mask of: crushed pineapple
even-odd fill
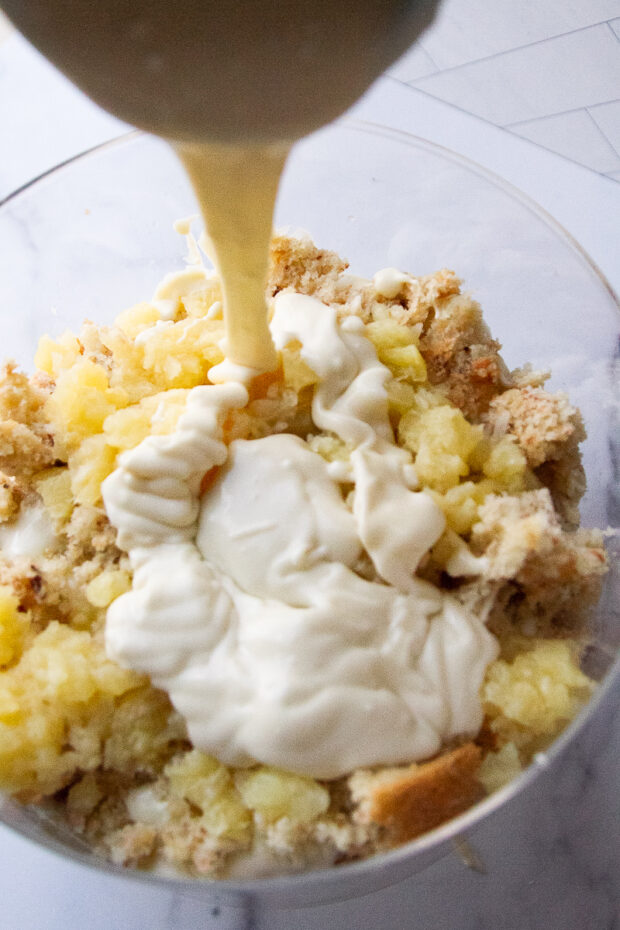
[[[478,512],[487,495],[493,493],[494,485],[489,479],[476,482],[467,481],[451,488],[443,494],[431,492],[434,499],[444,512],[448,524],[456,533],[464,536],[468,535],[478,518]]]
[[[401,419],[399,427],[399,439],[402,445],[415,454],[414,462],[418,479],[423,485],[443,493],[458,484],[460,479],[470,473],[469,458],[483,438],[482,426],[472,426],[458,409],[451,406],[441,405],[432,408],[420,414],[416,412],[407,414]]]
[[[494,441],[485,436],[481,426],[472,426],[458,409],[448,405],[440,393],[423,387],[414,392],[414,403],[402,417],[398,427],[399,443],[413,452],[417,476],[421,483],[428,488],[446,516],[450,528],[460,535],[467,535],[478,518],[478,510],[487,495],[495,493],[518,493],[535,485],[535,480],[528,468],[525,455],[512,436],[506,436]]]
[[[349,460],[350,456],[350,451],[345,443],[339,437],[322,435],[308,437],[308,444],[311,450],[315,452],[328,462],[340,461],[345,462]]]
[[[426,364],[418,348],[414,344],[406,346],[398,347],[384,350],[381,355],[381,359],[394,373],[397,378],[401,378],[413,383],[426,381],[427,375]]]
[[[113,724],[103,746],[103,770],[119,772],[124,779],[135,778],[136,774],[153,777],[161,772],[163,767],[186,740],[185,723],[173,709],[165,693],[152,689],[142,676],[135,676],[133,681],[139,685],[125,691],[115,701]]]
[[[197,317],[205,316],[214,303],[222,299],[220,283],[216,276],[207,274],[202,267],[187,267],[181,272],[176,272],[166,276],[159,285],[155,293],[155,300],[171,301],[176,304],[175,313],[175,319],[184,312]]]
[[[385,351],[398,347],[403,347],[411,345],[418,345],[419,335],[419,327],[403,326],[391,318],[386,318],[371,322],[365,326],[366,335],[376,348],[379,359],[383,360],[382,355]]]
[[[518,446],[514,438],[505,436],[491,448],[488,455],[482,463],[482,471],[485,476],[493,481],[496,492],[505,491],[511,494],[519,493],[527,488],[526,480],[527,466],[525,454]]]
[[[511,647],[516,653],[512,659],[498,659],[488,669],[482,691],[483,705],[491,720],[492,729],[505,740],[511,741],[520,748],[527,746],[534,738],[557,733],[565,723],[571,719],[591,695],[593,684],[581,671],[576,661],[574,644],[563,640],[537,639],[527,640],[519,636]]]
[[[90,581],[86,588],[86,597],[90,604],[96,607],[103,608],[109,606],[117,597],[131,589],[131,578],[128,572],[123,570],[106,570],[98,575]]]
[[[182,299],[182,306],[187,315],[191,317],[201,318],[208,315],[212,319],[222,319],[222,295],[219,281],[215,278],[210,278],[202,287],[192,291],[185,295]]]
[[[82,504],[97,505],[101,502],[101,485],[103,481],[115,468],[117,455],[117,450],[113,448],[107,443],[105,435],[99,434],[88,437],[83,441],[77,450],[69,459],[69,469],[71,480],[71,487],[76,503]]]
[[[284,771],[272,767],[262,766],[249,772],[238,771],[235,781],[240,794],[247,807],[255,811],[266,823],[273,823],[285,817],[296,823],[308,823],[314,820],[328,809],[330,801],[329,792],[314,779]]]
[[[172,432],[185,408],[189,391],[185,389],[172,389],[148,396],[137,403],[109,415],[104,422],[103,431],[110,446],[119,449],[133,449],[148,435],[164,435]]]
[[[103,647],[87,633],[74,630],[53,621],[32,643],[17,663],[3,673],[0,679],[0,789],[5,790],[51,794],[61,789],[77,768],[92,770],[101,763],[101,744],[110,727],[115,698],[139,684],[142,679],[133,672],[122,669],[106,657]]]
[[[19,600],[14,594],[11,587],[6,585],[0,585],[0,667],[8,665],[20,657],[29,625],[29,618],[27,614],[18,612]]]
[[[196,750],[192,750],[181,757],[173,760],[164,770],[164,775],[168,778],[172,795],[186,800],[199,809],[202,821],[211,835],[219,837],[238,837],[247,834],[251,824],[251,815],[236,789],[229,771],[215,759]]]
[[[388,382],[387,386],[388,400],[388,406],[391,415],[400,417],[411,409],[415,401],[416,392],[413,386],[405,381],[399,381],[394,378]]]
[[[160,311],[152,304],[146,302],[142,302],[123,311],[116,317],[115,324],[130,340],[135,340],[135,337],[148,328],[152,326],[160,320]],[[37,364],[35,356],[35,363]]]
[[[34,361],[37,368],[56,379],[62,371],[70,368],[80,359],[83,350],[77,337],[70,332],[66,332],[56,341],[45,335],[40,339]]]
[[[143,366],[153,384],[161,389],[182,388],[190,388],[206,382],[209,368],[223,360],[224,356],[219,344],[225,335],[222,321],[189,317],[167,326],[155,327],[148,331],[148,337],[142,345],[143,353]]]
[[[83,440],[100,432],[107,416],[127,403],[127,395],[124,390],[110,387],[107,373],[103,367],[87,359],[80,358],[75,364],[59,373],[54,391],[50,396],[47,403],[49,418],[56,435],[63,437],[64,444],[69,451],[75,450]]]
[[[47,510],[54,520],[63,523],[68,519],[73,509],[74,501],[71,486],[71,477],[69,471],[66,467],[60,468],[53,467],[45,470],[37,475],[35,479],[35,485],[44,503]]]
[[[295,340],[285,347],[282,351],[282,364],[284,380],[287,385],[293,390],[298,393],[305,388],[317,383],[319,378],[306,362],[301,358],[300,353],[301,344]]]
[[[87,773],[70,788],[67,797],[67,810],[70,817],[83,817],[91,813],[104,796],[102,791],[97,782],[95,776],[91,773]]]
[[[425,382],[427,377],[426,364],[418,348],[418,328],[401,326],[394,320],[388,318],[369,323],[366,327],[366,334],[375,347],[379,360],[392,370],[396,378],[413,382]]]

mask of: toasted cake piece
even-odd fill
[[[561,392],[552,394],[541,388],[527,386],[522,388],[513,388],[494,398],[490,404],[488,421],[495,431],[507,432],[515,436],[524,452],[531,467],[536,468],[550,460],[556,460],[560,457],[567,442],[571,438],[579,442],[586,437],[580,412],[569,402],[567,395]]]
[[[45,416],[44,407],[45,400],[51,388],[51,381],[43,375],[30,379],[17,370],[15,363],[9,362],[4,365],[0,373],[0,469],[11,475],[30,475],[52,464],[55,460],[54,445],[50,428]]]
[[[353,801],[357,805],[354,818],[364,824],[374,823],[384,828],[387,845],[396,845],[412,839],[438,826],[467,809],[485,794],[477,776],[482,754],[479,747],[471,741],[425,763],[371,772],[360,769],[350,777],[349,784]]]
[[[491,400],[485,421],[494,436],[513,435],[526,456],[529,465],[541,481],[550,491],[557,511],[564,525],[570,529],[579,526],[578,503],[585,490],[585,477],[578,445],[585,439],[585,431],[580,412],[569,401],[564,392],[550,393],[539,385],[526,384],[505,391]]]
[[[490,624],[496,634],[522,621],[534,624],[537,635],[549,635],[578,630],[587,618],[587,609],[599,597],[601,576],[606,572],[606,559],[601,532],[585,530],[569,533],[562,529],[548,489],[544,488],[516,496],[489,495],[479,509],[480,520],[473,527],[471,536],[473,551],[484,554],[487,561],[486,580],[507,582],[507,586],[499,594],[491,613]]]

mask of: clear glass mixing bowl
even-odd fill
[[[308,230],[316,242],[349,258],[352,271],[368,276],[381,267],[396,266],[421,275],[446,266],[454,268],[480,303],[493,333],[504,344],[504,356],[511,367],[527,362],[553,369],[551,388],[565,389],[582,409],[589,435],[583,452],[589,485],[582,508],[584,526],[618,526],[620,519],[618,414],[612,404],[618,392],[619,305],[605,280],[570,236],[541,209],[503,181],[453,153],[413,137],[373,125],[345,121],[311,136],[296,147],[287,168],[277,206],[276,225]],[[163,142],[138,134],[131,134],[62,165],[8,198],[0,208],[0,320],[3,354],[29,368],[39,336],[77,327],[83,318],[109,322],[121,309],[149,296],[164,273],[182,266],[185,244],[172,228],[173,220],[196,212],[195,200],[175,156]],[[524,792],[536,792],[541,770],[561,764],[562,754],[586,719],[594,715],[620,676],[614,658],[620,636],[620,583],[617,554],[611,551],[612,563],[584,662],[589,673],[602,682],[594,699],[554,745],[514,782],[457,819],[395,851],[364,862],[303,875],[249,882],[187,882],[123,870],[95,857],[73,837],[36,811],[5,800],[0,809],[0,819],[27,837],[86,864],[142,882],[172,883],[178,891],[239,908],[239,926],[249,926],[246,915],[256,902],[281,908],[347,900],[398,882],[448,853],[461,835],[474,836],[479,825]]]

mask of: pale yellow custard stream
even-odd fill
[[[265,288],[274,206],[279,181],[289,147],[283,144],[240,146],[183,143],[175,146],[188,173],[199,201],[215,263],[222,283],[227,337],[226,358],[232,364],[249,369],[249,376],[276,368],[276,354],[268,327]]]

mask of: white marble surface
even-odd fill
[[[384,930],[540,930],[617,930],[620,926],[620,833],[619,828],[620,682],[556,765],[540,778],[536,787],[484,823],[470,839],[477,856],[477,868],[468,867],[455,852],[398,886],[357,901],[296,912],[273,912],[257,906],[245,913],[178,896],[163,888],[153,889],[111,876],[102,876],[47,853],[3,829],[0,833],[0,930],[144,930],[227,930],[232,927],[313,930],[380,928]],[[392,80],[384,79],[357,109],[361,117],[411,131],[465,154],[511,181],[545,206],[588,250],[619,291],[618,240],[620,185]],[[122,126],[101,113],[46,66],[14,35],[0,44],[0,117],[4,130],[0,142],[0,197],[57,162],[122,131]]]

